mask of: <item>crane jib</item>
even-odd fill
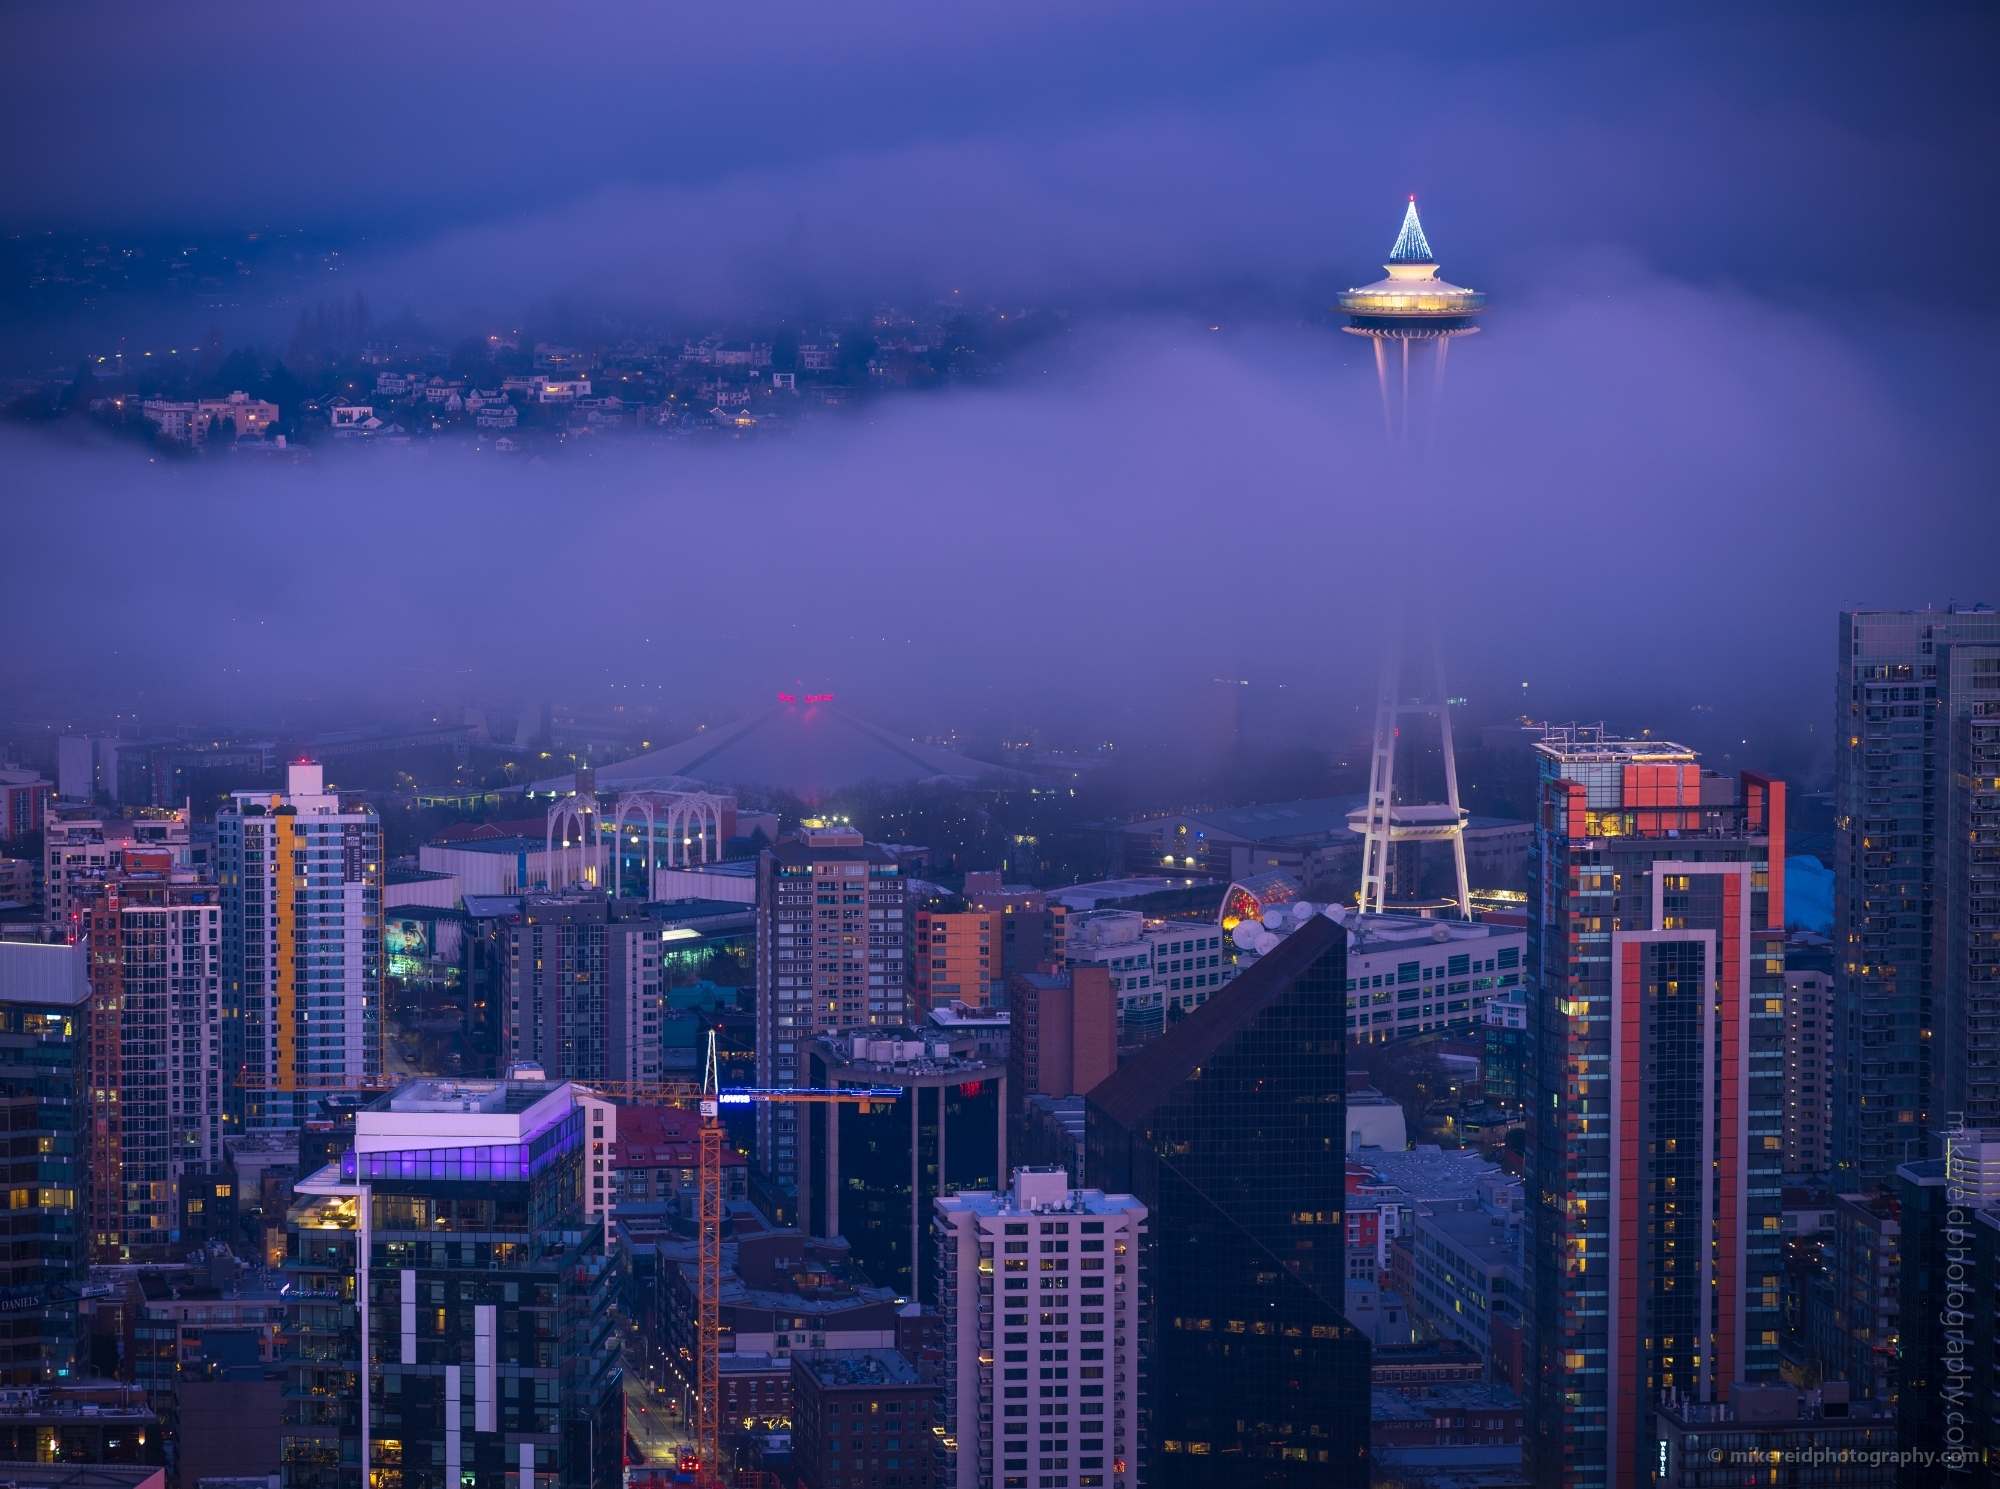
[[[901,1087],[853,1087],[821,1088],[781,1087],[725,1089],[719,1093],[719,1102],[726,1105],[740,1105],[763,1101],[836,1100],[875,1102],[894,1102],[905,1092]]]

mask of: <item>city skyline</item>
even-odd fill
[[[0,121],[21,141],[0,196],[0,1104],[7,1119],[0,1478],[26,1489],[196,1489],[1686,1489],[1793,1472],[1866,1489],[1981,1482],[2000,1455],[2000,505],[1993,493],[2000,107],[1985,75],[2000,15],[1980,6],[1675,8],[1121,4],[670,12],[624,0],[292,10],[212,3],[24,10],[0,53]]]

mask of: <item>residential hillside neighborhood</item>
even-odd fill
[[[842,325],[777,326],[735,339],[724,333],[553,342],[504,331],[447,342],[411,321],[377,331],[360,297],[302,314],[282,352],[246,346],[225,354],[219,329],[198,346],[170,349],[165,357],[108,352],[89,357],[68,379],[20,383],[6,413],[20,421],[82,417],[181,454],[290,456],[330,443],[448,443],[497,454],[537,454],[600,438],[739,439],[785,435],[816,413],[886,392],[944,387],[1001,374],[1011,353],[1060,333],[1068,321],[1063,312],[940,305],[921,315],[886,307]]]

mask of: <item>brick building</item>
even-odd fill
[[[898,1351],[884,1348],[841,1352],[814,1352],[792,1357],[792,1397],[793,1401],[792,1464],[800,1489],[931,1489],[940,1481],[942,1451],[930,1429],[935,1419],[937,1387]]]

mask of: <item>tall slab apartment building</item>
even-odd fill
[[[595,891],[523,895],[518,910],[502,918],[499,931],[501,954],[500,1040],[501,1064],[538,1063],[551,1079],[641,1082],[661,1079],[660,968],[664,929],[659,921]]]
[[[1939,611],[1853,611],[1840,614],[1835,690],[1835,897],[1834,1158],[1842,1189],[1891,1183],[1898,1165],[1929,1157],[1929,1134],[1957,1126],[2000,1126],[2000,789],[2000,616],[1982,604]]]
[[[89,1257],[103,1263],[163,1261],[180,1235],[183,1177],[224,1172],[223,1140],[231,1114],[233,1068],[223,1050],[233,1031],[223,1003],[220,890],[213,883],[181,882],[142,870],[110,876],[71,918],[79,944],[87,949],[91,999],[88,1026]]]
[[[1667,1397],[1722,1403],[1735,1383],[1777,1379],[1785,1066],[1782,873],[1785,785],[1751,771],[1734,780],[1702,772],[1692,750],[1662,741],[1608,738],[1600,728],[1553,729],[1538,747],[1540,806],[1531,868],[1528,1092],[1532,1370],[1530,1450],[1534,1483],[1571,1489],[1637,1489],[1655,1461],[1654,1407]]]
[[[312,1115],[314,1093],[379,1079],[382,1069],[382,839],[379,818],[366,806],[344,811],[338,796],[325,792],[321,765],[290,764],[286,792],[235,792],[217,817],[217,858],[225,928],[225,978],[237,1011],[237,1061],[243,1071],[246,1127],[295,1127]]]
[[[917,1016],[910,1003],[907,982],[907,883],[896,856],[845,829],[807,829],[797,841],[787,840],[761,854],[758,873],[757,1016],[757,1083],[763,1087],[800,1085],[808,1049],[817,1035],[865,1026],[901,1027]],[[796,1178],[799,1147],[798,1107],[760,1103],[757,1108],[759,1159],[766,1172],[781,1180]]]

